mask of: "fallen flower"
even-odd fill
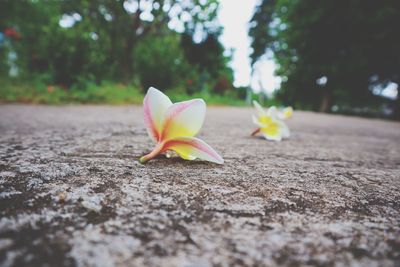
[[[220,164],[224,162],[223,158],[207,144],[194,136],[198,133],[202,126],[205,119],[206,105],[203,99],[196,99],[175,103],[173,104],[167,96],[157,89],[150,87],[143,101],[144,115],[144,119],[147,131],[150,137],[157,143],[152,152],[140,158],[140,162],[144,163],[160,154],[169,150],[175,151],[181,158],[188,160],[193,160],[197,158],[208,161]]]
[[[253,131],[251,135],[253,136],[260,132],[267,140],[280,141],[284,138],[288,138],[290,134],[289,130],[287,126],[279,117],[279,111],[274,106],[270,107],[266,112],[257,101],[253,101],[254,106],[258,112],[258,116],[253,116],[253,122],[259,127]]]
[[[279,118],[282,119],[288,119],[292,117],[293,115],[293,108],[291,107],[287,107],[285,108],[280,110],[279,114]]]

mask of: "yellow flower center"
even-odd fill
[[[258,119],[262,127],[260,127],[260,131],[265,134],[269,136],[277,136],[279,133],[279,125],[269,116],[260,116]]]

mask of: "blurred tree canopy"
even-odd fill
[[[228,58],[223,55],[223,49],[218,40],[221,30],[216,18],[219,5],[217,0],[79,0],[57,1],[36,0],[16,1],[6,0],[0,2],[0,31],[5,32],[8,28],[18,32],[19,38],[9,38],[7,47],[0,48],[0,71],[5,74],[9,66],[8,59],[11,49],[17,56],[16,63],[24,76],[40,75],[45,82],[59,84],[66,87],[79,86],[87,81],[99,83],[104,80],[128,83],[137,83],[144,88],[152,85],[165,89],[185,86],[190,83],[197,88],[201,83],[193,84],[198,76],[205,75],[207,83],[212,89],[221,75],[232,85],[232,70],[227,67]],[[201,55],[201,58],[193,59],[191,55]],[[197,42],[192,41],[197,37]]]
[[[195,43],[192,37],[193,33],[185,33],[182,38],[181,43],[186,57],[189,63],[198,67],[198,69],[201,73],[200,79],[204,79],[206,75],[213,80],[218,81],[213,90],[214,91],[221,94],[232,87],[233,75],[232,69],[228,67],[229,57],[224,56],[224,48],[218,39],[220,31],[206,35],[207,36],[203,42]]]
[[[382,88],[391,82],[400,84],[400,0],[352,0],[340,1],[330,0],[326,1],[306,0],[262,0],[256,10],[250,24],[250,35],[252,39],[253,52],[251,56],[253,64],[266,54],[273,55],[278,66],[277,73],[282,79],[281,90],[277,93],[279,97],[287,103],[299,107],[323,111],[329,111],[333,105],[345,105],[362,106],[374,104],[380,96],[373,88]],[[400,101],[398,96],[397,107],[400,108]]]

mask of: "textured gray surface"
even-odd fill
[[[248,136],[253,128],[250,117],[252,110],[237,108],[209,108],[205,125],[200,137],[216,149],[226,160],[222,166],[200,161],[189,162],[176,158],[159,157],[145,165],[138,164],[137,158],[151,150],[153,145],[143,128],[141,107],[76,106],[57,107],[0,105],[0,266],[133,266],[400,266],[400,123],[299,112],[289,122],[292,132],[292,138],[277,144]]]

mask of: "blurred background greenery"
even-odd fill
[[[349,0],[345,1],[287,0],[262,0],[256,5],[253,16],[248,25],[252,48],[251,55],[252,66],[266,58],[275,61],[276,74],[281,80],[280,88],[272,93],[255,95],[250,87],[234,87],[234,72],[230,66],[231,53],[225,49],[220,40],[223,29],[217,17],[220,4],[219,0],[72,0],[58,1],[36,0],[0,0],[0,102],[13,102],[58,104],[73,103],[106,103],[113,104],[140,103],[147,88],[153,86],[165,91],[175,101],[202,96],[209,104],[244,105],[255,97],[266,104],[290,105],[296,108],[317,111],[400,118],[400,102],[397,91],[400,80],[400,0]],[[238,12],[241,4],[237,0]]]

